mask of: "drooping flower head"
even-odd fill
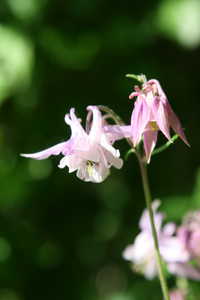
[[[129,98],[132,99],[137,96],[131,118],[132,138],[135,147],[143,139],[144,146],[147,162],[149,162],[151,157],[152,151],[154,150],[157,140],[158,131],[160,130],[169,141],[171,139],[170,132],[171,127],[177,135],[188,145],[189,145],[183,130],[180,122],[178,118],[172,109],[164,92],[158,80],[152,79],[143,83],[141,88],[135,85],[135,91],[130,94]]]
[[[148,211],[145,209],[140,220],[139,225],[141,231],[136,237],[134,243],[130,245],[124,250],[123,255],[124,259],[131,261],[133,265],[133,269],[138,272],[142,273],[148,279],[154,278],[157,274],[156,256],[155,251],[151,229]],[[157,200],[152,203],[152,207],[154,214],[154,218],[156,229],[158,236],[159,246],[162,258],[167,264],[169,263],[178,262],[182,263],[188,261],[189,255],[180,240],[176,237],[174,235],[176,228],[175,223],[169,223],[162,227],[162,224],[164,217],[163,213],[157,212],[157,210],[161,202]]]
[[[200,266],[200,211],[194,211],[189,213],[184,217],[183,224],[179,227],[178,234],[185,244],[192,257],[196,259]]]
[[[200,280],[200,211],[195,211],[187,214],[184,218],[183,222],[179,228],[177,230],[177,236],[180,240],[181,242],[187,250],[190,256],[190,259],[188,263],[174,263],[169,266],[171,272],[177,275],[182,277],[186,277],[195,280]]]
[[[119,136],[115,134],[112,138],[112,133],[107,128],[107,133],[104,129],[104,121],[100,111],[97,106],[88,106],[89,115],[92,115],[92,120],[88,129],[86,131],[81,124],[81,120],[76,117],[74,108],[70,108],[70,113],[65,116],[65,122],[71,127],[71,135],[70,139],[47,149],[33,154],[21,154],[22,156],[39,160],[48,158],[49,156],[62,154],[63,156],[58,166],[60,168],[69,167],[69,173],[76,171],[77,177],[84,181],[89,181],[99,183],[105,180],[105,178],[109,175],[111,166],[120,169],[123,164],[122,158],[121,160],[119,150],[115,149],[112,144]]]

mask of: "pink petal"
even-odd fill
[[[157,90],[157,92],[162,101],[165,100],[163,101],[168,101],[167,98],[167,97],[162,88],[158,80],[154,79],[152,79],[147,82],[147,83],[152,85],[153,84],[156,86]]]
[[[100,150],[104,153],[102,153],[102,157],[104,160],[104,164],[107,168],[111,168],[109,167],[113,166],[118,169],[121,169],[123,165],[123,160],[121,158],[114,156],[110,151],[102,150],[102,149]]]
[[[58,167],[62,169],[66,167],[66,165],[69,169],[69,173],[71,173],[78,169],[79,168],[81,163],[82,163],[82,159],[80,159],[80,158],[77,154],[73,154],[71,155],[67,155],[62,158],[59,163]]]
[[[194,256],[199,257],[200,253],[200,232],[199,230],[195,230],[197,231],[194,231],[191,235],[190,239],[189,248]]]
[[[188,242],[190,237],[190,232],[188,228],[186,228],[188,227],[183,225],[179,227],[177,231],[177,235],[180,240],[185,246],[186,247],[188,246]]]
[[[109,152],[112,153],[113,156],[115,157],[119,157],[120,155],[120,154],[119,150],[114,148],[108,139],[105,134],[103,135],[101,135],[100,145]]]
[[[150,109],[147,104],[144,97],[142,96],[138,96],[137,100],[136,100],[134,109],[132,113],[131,119],[131,123],[132,135],[134,146],[136,146],[140,141],[143,133],[146,126],[149,121],[150,115]]]
[[[162,213],[158,212],[157,211],[158,208],[160,204],[160,201],[158,200],[154,200],[152,203],[152,209],[153,209],[155,225],[158,232],[160,231],[162,224],[162,223],[164,216]],[[139,222],[139,226],[142,231],[146,231],[151,233],[151,228],[149,216],[149,213],[147,209],[145,209],[141,217]]]
[[[130,125],[125,126],[115,125],[107,125],[103,127],[104,130],[109,139],[110,142],[112,143],[118,140],[125,138],[130,138],[132,134],[131,133],[131,127]]]
[[[24,157],[31,158],[39,160],[45,159],[52,155],[59,155],[61,152],[69,150],[69,143],[67,142],[63,142],[44,150],[36,153],[30,154],[19,154]]]
[[[87,110],[92,111],[93,115],[92,125],[90,130],[89,135],[90,140],[94,142],[98,142],[100,139],[102,132],[103,134],[102,120],[102,116],[100,110],[95,106],[89,106],[88,105]]]
[[[156,145],[158,132],[157,130],[150,130],[152,131],[148,131],[144,132],[143,136],[144,138],[144,146],[146,157],[147,163],[151,162],[150,161],[151,155]]]
[[[172,222],[169,223],[168,223],[163,227],[163,231],[164,235],[171,236],[175,233],[176,229],[176,224]]]
[[[81,121],[81,119],[78,119],[75,114],[75,110],[76,109],[72,108],[70,109],[70,113],[65,115],[65,122],[70,126],[72,134],[71,133],[71,138],[81,136],[87,136],[85,131],[80,123]]]
[[[133,99],[133,98],[138,96],[140,93],[141,92],[134,92],[136,91],[132,92],[129,96],[129,99]]]
[[[129,260],[130,261],[134,260],[135,256],[134,255],[135,249],[135,245],[133,244],[131,244],[127,246],[124,250],[122,254],[122,256],[125,260]]]
[[[174,274],[179,276],[188,278],[196,280],[199,280],[200,278],[200,270],[196,268],[189,264],[183,263],[171,263],[167,265],[170,272]]]
[[[180,137],[185,143],[186,145],[190,146],[189,142],[188,142],[183,130],[180,122],[178,118],[172,109],[169,103],[167,103],[167,107],[169,120],[170,125],[172,128]]]
[[[190,260],[190,255],[188,251],[186,250],[184,246],[179,239],[175,236],[164,236],[164,234],[160,240],[160,250],[163,257],[165,261],[172,263],[183,263],[188,262],[189,258]]]
[[[159,97],[155,97],[152,106],[153,115],[155,119],[159,128],[168,140],[170,140],[170,126],[168,118],[168,112],[165,104],[162,101],[161,102]]]
[[[88,151],[89,149],[89,141],[88,136],[80,123],[82,121],[76,117],[74,108],[71,108],[70,110],[70,114],[66,114],[65,117],[65,122],[70,126],[71,130],[71,136],[69,140],[72,146],[74,151]],[[63,152],[63,155],[67,155],[69,153]]]

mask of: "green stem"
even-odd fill
[[[153,155],[157,154],[167,149],[167,148],[173,144],[173,142],[179,138],[179,137],[177,134],[173,136],[170,140],[170,141],[167,142],[167,143],[160,147],[154,150],[152,154]]]
[[[160,253],[158,239],[155,225],[152,207],[151,202],[152,204],[152,199],[149,184],[147,170],[146,163],[138,152],[136,154],[139,162],[142,179],[143,186],[146,204],[149,214],[150,221],[155,250],[159,278],[163,295],[165,300],[170,300],[167,283],[165,277],[163,269],[161,254]]]

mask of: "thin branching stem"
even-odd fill
[[[176,141],[179,137],[179,135],[175,134],[177,135],[175,135],[166,143],[160,147],[154,150],[152,154],[153,155],[158,154],[162,152],[172,145],[174,141]]]

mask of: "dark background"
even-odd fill
[[[190,149],[179,140],[165,152],[153,158],[149,168],[150,180],[154,197],[160,198],[163,203],[161,209],[167,213],[167,220],[180,222],[184,212],[200,205],[200,186],[197,175],[199,164],[199,128],[200,10],[200,2],[196,0],[129,1],[83,0],[1,0],[0,5],[0,177],[0,300],[49,299],[110,300],[161,299],[159,284],[157,280],[145,281],[142,276],[133,274],[128,263],[122,259],[122,251],[134,238],[138,231],[138,221],[145,206],[138,165],[135,157],[131,156],[120,171],[113,168],[111,176],[102,184],[83,183],[73,174],[68,174],[67,169],[61,170],[57,168],[59,157],[55,157],[42,161],[21,158],[19,154],[39,151],[68,138],[70,134],[69,128],[64,124],[64,116],[71,107],[75,107],[77,115],[84,120],[86,113],[85,107],[90,104],[102,104],[111,107],[129,124],[133,103],[128,98],[134,83],[131,79],[124,78],[126,73],[145,74],[149,79],[155,78],[159,79],[168,96],[172,106],[181,119],[186,134],[191,144]],[[122,158],[128,149],[124,142],[119,142]],[[170,285],[174,286],[174,280],[170,279]],[[159,143],[165,140],[161,137]]]

